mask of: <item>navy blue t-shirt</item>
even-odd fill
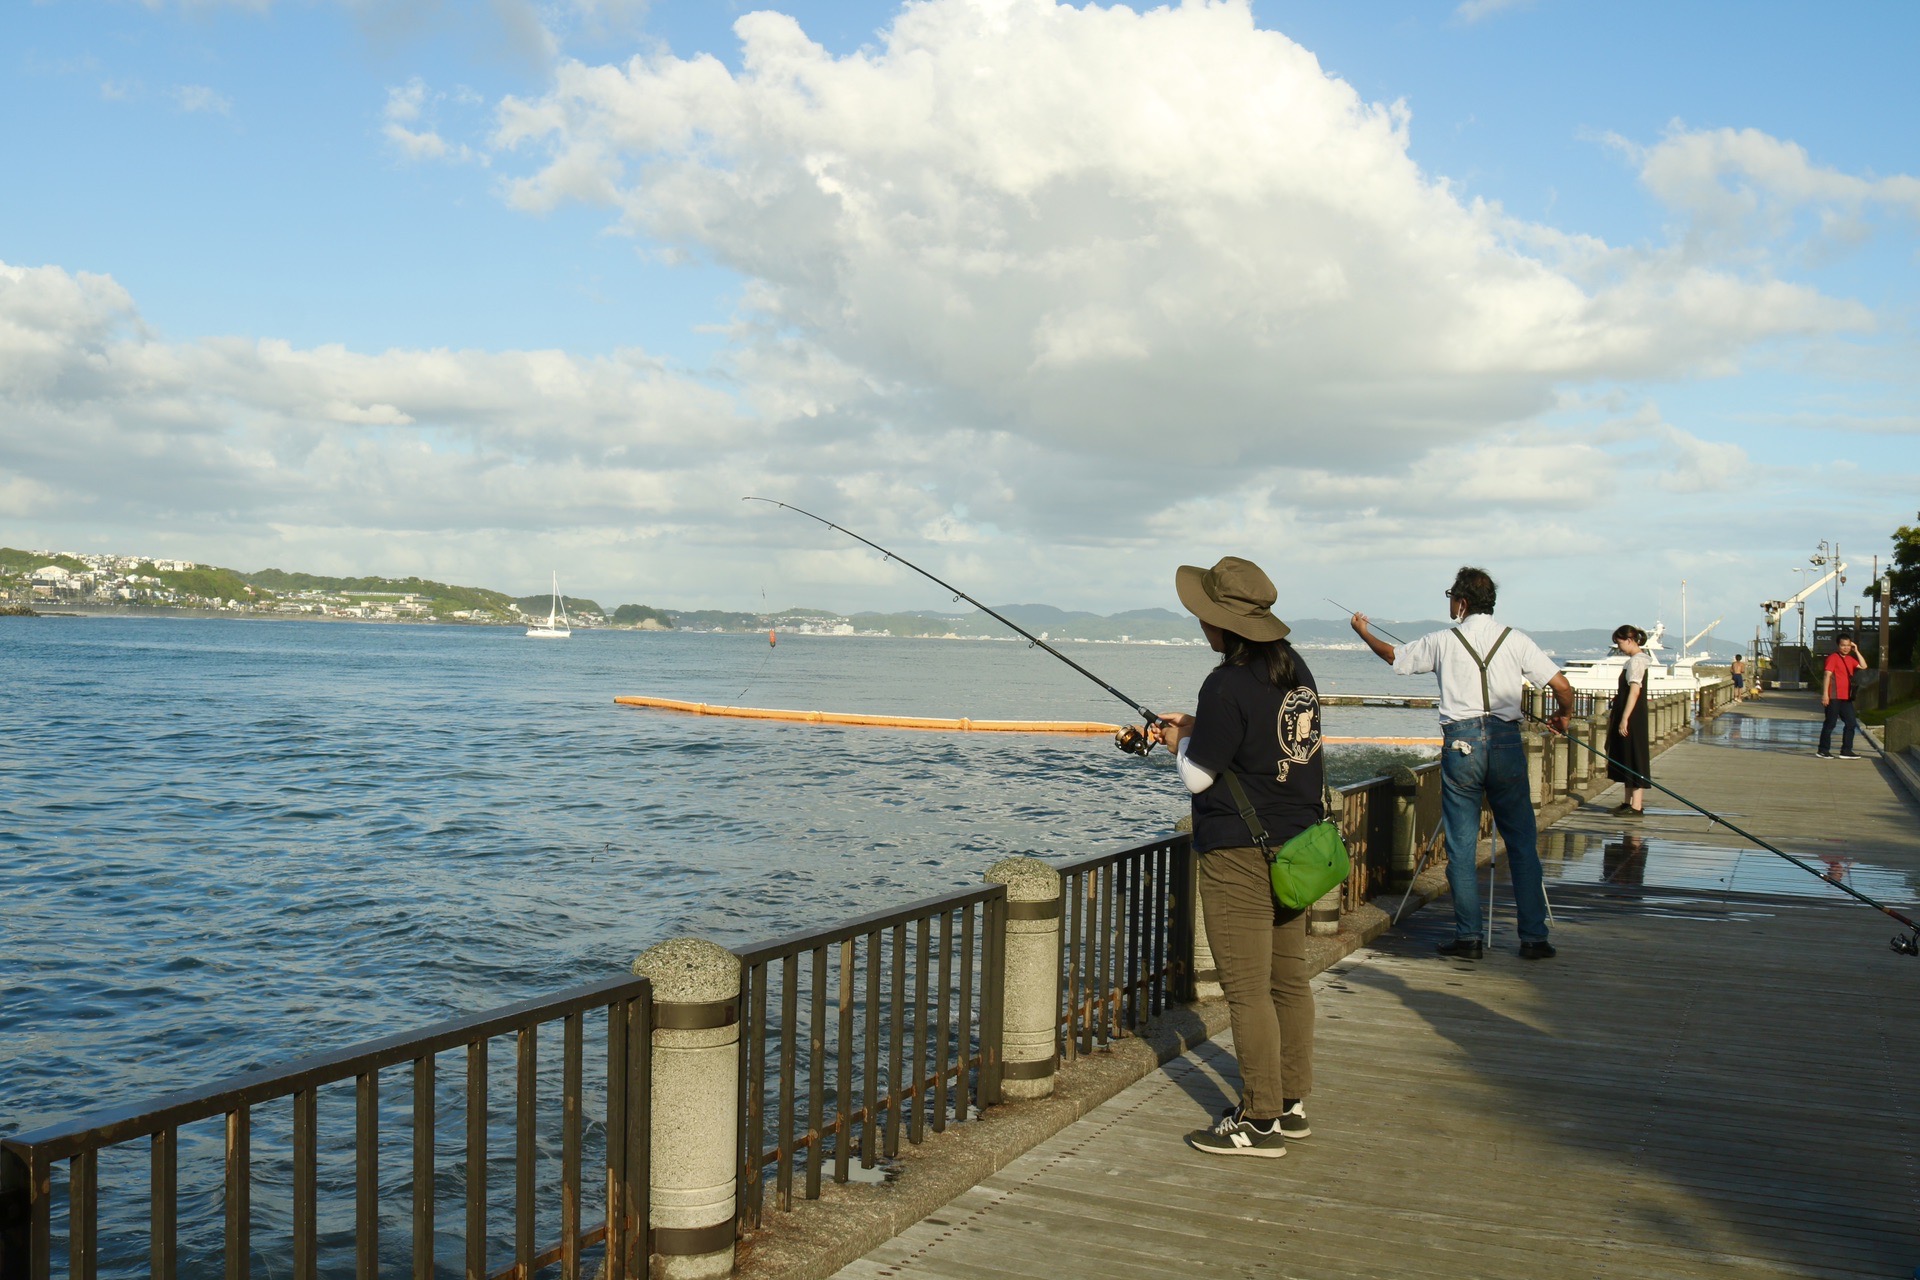
[[[1188,760],[1215,774],[1215,784],[1192,798],[1195,851],[1254,845],[1253,837],[1221,775],[1228,768],[1234,769],[1275,847],[1322,819],[1324,768],[1319,701],[1312,673],[1295,653],[1296,687],[1280,690],[1247,666],[1221,666],[1210,673],[1201,686],[1187,749]]]

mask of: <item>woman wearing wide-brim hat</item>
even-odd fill
[[[1322,818],[1324,773],[1319,706],[1313,675],[1286,639],[1290,628],[1271,613],[1276,588],[1257,565],[1229,556],[1208,569],[1180,566],[1175,587],[1222,661],[1203,681],[1193,715],[1169,714],[1152,734],[1178,756],[1181,775],[1192,795],[1194,845],[1204,922],[1228,1004],[1242,1083],[1241,1101],[1213,1125],[1186,1135],[1189,1145],[1210,1155],[1284,1156],[1286,1140],[1310,1135],[1303,1104],[1312,1084],[1313,1003],[1306,964],[1306,913],[1284,907],[1274,896],[1267,862],[1222,775],[1232,769],[1275,849]]]

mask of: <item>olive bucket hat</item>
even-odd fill
[[[1268,577],[1255,563],[1230,555],[1219,560],[1211,569],[1182,565],[1176,570],[1176,590],[1183,605],[1202,621],[1234,633],[1253,642],[1271,642],[1286,638],[1291,628],[1269,611],[1278,593]]]

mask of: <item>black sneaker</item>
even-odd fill
[[[1825,759],[1832,759],[1836,757],[1830,752],[1817,750],[1814,754],[1816,758]]]
[[[1275,1158],[1286,1156],[1285,1136],[1278,1120],[1264,1127],[1229,1112],[1208,1129],[1196,1130],[1187,1134],[1185,1140],[1194,1150],[1207,1154]]]
[[[1838,754],[1837,758],[1847,760],[1854,760],[1862,759],[1866,758],[1858,753],[1843,751]]]
[[[1522,940],[1519,949],[1519,955],[1521,959],[1534,960],[1554,958],[1558,951],[1548,940]]]
[[[1446,957],[1470,960],[1480,960],[1483,956],[1483,944],[1477,936],[1468,938],[1457,938],[1451,942],[1439,945],[1436,949],[1437,953]]]
[[[1279,1126],[1283,1135],[1289,1139],[1303,1139],[1311,1136],[1312,1132],[1305,1113],[1303,1100],[1296,1099],[1287,1103],[1279,1119]]]

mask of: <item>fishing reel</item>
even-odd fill
[[[1896,953],[1912,957],[1920,957],[1920,934],[1909,934],[1904,936],[1896,935],[1890,941],[1891,949]]]
[[[1121,727],[1114,736],[1115,745],[1124,752],[1144,757],[1148,755],[1155,744],[1142,727],[1129,724]]]

